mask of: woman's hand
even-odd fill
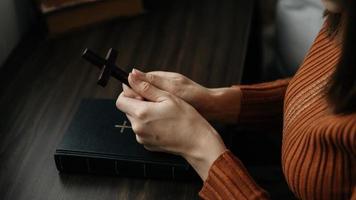
[[[177,73],[158,71],[144,73],[138,70],[134,69],[132,73],[135,75],[137,79],[147,82],[159,89],[167,92],[179,97],[190,104],[202,115],[209,120],[217,120],[227,122],[235,122],[239,113],[241,94],[240,90],[237,88],[223,88],[211,89],[204,87],[182,75]],[[139,94],[125,85],[123,87],[125,96],[139,99],[143,99]]]
[[[183,156],[193,167],[205,181],[210,167],[217,157],[225,151],[225,146],[220,137],[217,133],[203,117],[191,106],[179,98],[165,91],[159,89],[147,82],[141,80],[136,73],[129,74],[129,82],[132,89],[139,97],[139,98],[126,97],[122,92],[117,100],[117,107],[126,114],[131,123],[134,132],[135,132],[137,141],[145,146],[146,150],[167,152]],[[140,99],[142,96],[146,101]]]

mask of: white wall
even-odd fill
[[[0,68],[8,56],[17,44],[23,35],[28,29],[33,19],[33,13],[30,5],[29,0],[0,0]]]
[[[323,21],[323,6],[321,0],[279,0],[277,10],[277,48],[280,60],[285,70],[289,71],[289,75],[293,75],[297,70],[314,40],[322,25]]]

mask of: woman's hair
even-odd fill
[[[341,23],[341,13],[333,13],[327,10],[325,10],[324,13],[324,17],[326,18],[326,22],[327,26],[326,25],[327,32],[330,38],[331,37],[335,37],[340,29]]]
[[[327,91],[327,96],[330,103],[333,107],[334,113],[339,114],[348,114],[356,112],[356,0],[343,0],[339,2],[343,4],[344,13],[340,14],[334,14],[326,12],[326,18],[329,31],[329,36],[334,37],[340,30],[340,28],[343,28],[343,38],[342,55],[334,73],[333,74],[328,84]]]

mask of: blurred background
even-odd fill
[[[296,1],[290,0],[267,0],[258,2],[259,11],[261,15],[263,43],[263,77],[268,80],[291,75],[295,72],[309,46],[322,23],[322,15],[323,9],[320,0],[300,0]],[[24,36],[33,29],[39,28],[39,24],[43,24],[48,13],[52,12],[56,9],[60,9],[61,5],[69,4],[79,2],[87,2],[84,0],[38,0],[34,1],[16,0],[2,0],[0,3],[0,11],[3,15],[0,19],[0,66],[2,66],[8,57]],[[159,5],[165,1],[153,0],[147,0],[141,4],[154,5]],[[126,15],[134,15],[144,11],[136,8]],[[107,19],[113,18],[116,16],[108,16]],[[53,8],[46,9],[46,5]]]

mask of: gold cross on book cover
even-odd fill
[[[126,128],[129,129],[133,128],[131,126],[126,123],[129,123],[125,120],[122,124],[123,125],[117,125],[119,124],[115,125],[115,128],[120,128],[120,133],[123,133]]]

